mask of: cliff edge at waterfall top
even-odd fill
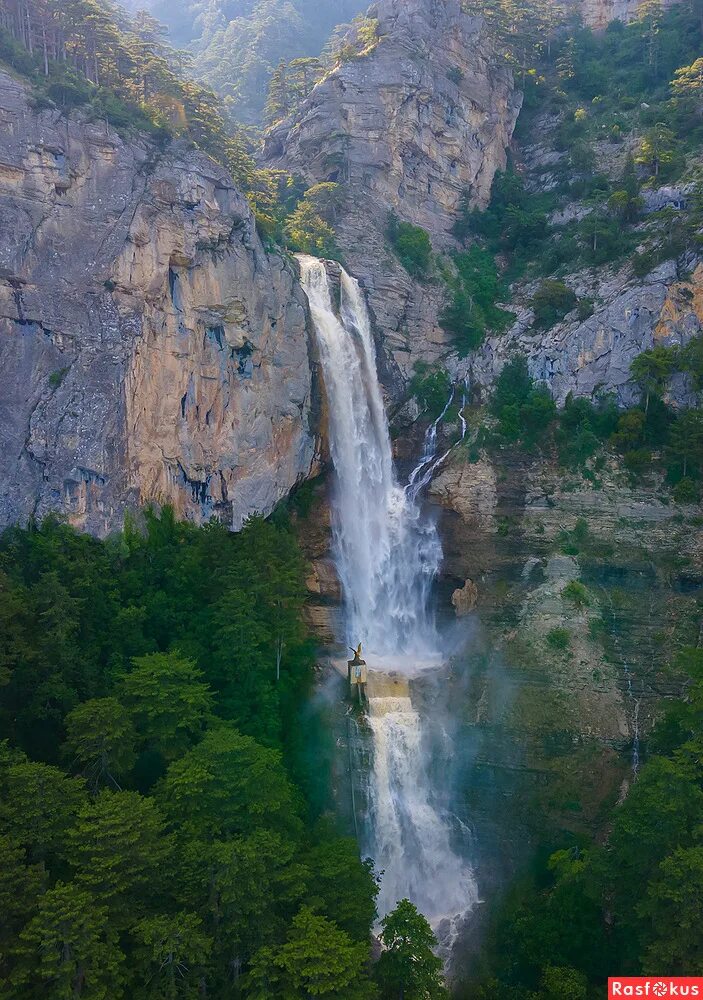
[[[220,0],[0,0],[0,1000],[596,1000],[607,995],[692,995],[703,988],[703,508],[703,0]]]

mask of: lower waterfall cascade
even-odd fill
[[[429,598],[443,555],[435,524],[423,514],[418,497],[435,460],[438,420],[429,431],[422,462],[405,489],[399,484],[394,469],[389,428],[377,372],[376,355],[368,311],[359,283],[340,268],[339,310],[334,309],[332,286],[325,261],[299,254],[302,284],[309,301],[328,401],[330,450],[335,473],[332,517],[333,553],[344,596],[346,642],[355,647],[361,640],[376,679],[369,691],[368,725],[373,741],[373,765],[368,781],[369,814],[362,847],[382,874],[378,905],[380,919],[392,910],[400,899],[408,898],[425,914],[437,934],[443,955],[448,958],[462,922],[479,899],[473,871],[455,844],[458,822],[439,805],[427,755],[424,722],[413,704],[409,680],[400,694],[396,682],[384,691],[383,674],[420,674],[422,669],[442,667],[443,658]]]

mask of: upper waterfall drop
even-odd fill
[[[369,676],[369,711],[367,723],[373,739],[373,769],[368,781],[368,811],[364,843],[382,875],[377,911],[382,918],[404,897],[417,904],[436,930],[443,956],[448,959],[465,916],[479,899],[472,869],[455,848],[456,822],[442,805],[441,776],[433,775],[422,718],[413,706],[409,679],[394,672],[401,663],[411,669],[441,665],[440,644],[430,606],[430,590],[441,563],[442,551],[434,523],[422,513],[418,500],[422,487],[436,465],[437,421],[427,437],[422,463],[404,490],[394,473],[390,435],[377,373],[375,350],[367,308],[359,284],[340,268],[340,311],[335,312],[326,263],[311,257],[298,257],[315,327],[329,406],[330,447],[335,471],[335,500],[332,506],[334,555],[346,602],[347,642],[355,647],[360,639],[374,660]]]
[[[330,446],[336,474],[336,493],[333,514],[333,538],[336,562],[345,596],[347,639],[355,645],[360,641],[377,655],[396,655],[412,651],[426,657],[436,656],[438,645],[433,617],[428,612],[430,589],[440,567],[442,550],[434,524],[422,515],[415,492],[402,489],[394,473],[390,434],[377,373],[376,354],[368,311],[358,282],[340,268],[340,305],[338,315],[333,306],[329,279],[324,261],[300,255],[301,276],[315,325],[329,401]]]

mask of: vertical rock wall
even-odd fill
[[[263,252],[248,205],[223,169],[196,151],[174,146],[164,152],[139,139],[127,141],[101,123],[73,122],[52,111],[34,112],[23,85],[0,73],[0,525],[56,510],[80,527],[103,535],[121,522],[126,509],[152,501],[172,503],[178,514],[200,522],[214,513],[237,526],[252,512],[268,513],[312,467],[316,448],[311,423],[312,379],[304,298],[291,267],[280,257]]]
[[[347,200],[337,225],[338,241],[350,271],[363,282],[392,368],[385,374],[388,385],[399,375],[407,376],[418,357],[433,360],[445,351],[448,340],[436,321],[446,294],[440,284],[414,282],[392,254],[385,237],[389,212],[428,231],[436,248],[453,247],[451,232],[465,194],[479,207],[487,204],[495,171],[506,166],[506,155],[521,103],[509,69],[496,55],[484,20],[463,14],[458,0],[382,0],[368,11],[378,19],[379,42],[373,49],[336,67],[314,90],[296,120],[282,123],[267,139],[266,162],[303,175],[309,183],[334,182],[341,184]]]

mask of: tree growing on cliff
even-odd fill
[[[284,232],[290,246],[293,250],[319,257],[331,258],[336,256],[335,233],[331,226],[321,218],[310,201],[303,200],[288,218],[284,227]]]
[[[672,129],[662,123],[657,123],[645,133],[635,157],[635,162],[647,168],[655,178],[659,178],[664,171],[675,162],[676,136]]]
[[[400,220],[395,213],[391,211],[388,218],[387,229],[388,237],[401,263],[411,276],[420,279],[428,277],[432,262],[432,247],[429,234],[422,228]]]
[[[689,65],[679,68],[676,72],[670,88],[674,95],[691,101],[699,114],[703,109],[703,56]]]
[[[699,410],[686,410],[677,418],[670,431],[669,440],[669,450],[674,459],[681,464],[683,477],[686,478],[689,474],[693,465],[695,474],[699,474],[703,464],[703,413]]]
[[[674,359],[670,350],[660,346],[644,352],[636,357],[631,364],[630,369],[632,378],[642,389],[645,400],[645,415],[649,412],[650,401],[653,395],[660,399],[663,394],[674,370]]]

